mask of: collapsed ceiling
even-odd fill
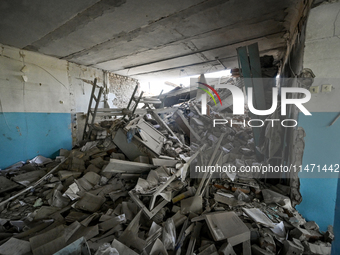
[[[171,0],[145,0],[141,1],[123,0],[64,0],[54,1],[34,0],[5,0],[0,2],[0,43],[37,52],[84,65],[98,68],[139,79],[150,79],[160,77],[172,78],[216,71],[237,67],[236,47],[258,42],[261,55],[270,54],[277,60],[281,59],[286,49],[287,39],[294,31],[303,7],[303,0],[286,0],[282,1],[270,0]]]

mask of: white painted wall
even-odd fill
[[[0,112],[31,113],[68,113],[72,114],[72,125],[73,137],[73,144],[81,139],[83,130],[84,117],[82,117],[82,113],[87,113],[90,96],[91,95],[92,85],[83,80],[93,81],[97,77],[97,85],[103,86],[104,74],[103,70],[79,65],[63,60],[33,52],[18,49],[0,44]],[[124,97],[130,98],[134,87],[130,84],[138,82],[136,80],[117,75],[113,75],[113,79],[108,79],[112,83],[108,90],[108,98],[120,97],[121,95],[113,95],[116,83],[124,89]],[[101,101],[99,107],[104,108],[104,95],[102,95]],[[74,117],[77,112],[79,125],[74,121]],[[111,103],[112,107],[123,107],[126,105],[115,105]],[[25,82],[22,76],[27,76],[27,81]],[[24,72],[20,70],[26,65]],[[123,100],[127,105],[127,100]]]
[[[92,88],[92,85],[82,80],[83,79],[93,81],[97,77],[97,85],[103,86],[104,74],[102,70],[83,66],[72,63],[69,63],[69,79],[71,90],[74,95],[74,111],[79,112],[87,112],[88,106],[89,101]],[[99,107],[104,108],[104,97],[102,94],[101,102]]]
[[[97,77],[97,85],[103,86],[104,75],[103,70],[79,65],[63,60],[33,52],[18,49],[0,44],[0,98],[4,112],[43,112],[58,113],[87,112],[88,104],[92,88],[92,85],[81,79],[92,81]],[[111,87],[119,83],[125,91],[125,95],[129,98],[134,86],[131,86],[133,79],[117,75],[114,75],[115,79]],[[25,72],[20,71],[24,65],[28,68]],[[99,107],[104,107],[104,96]],[[24,82],[22,75],[27,76],[27,82]],[[110,97],[115,98],[115,95],[109,95]],[[124,82],[126,80],[127,92]],[[115,107],[123,107],[119,105]]]
[[[21,50],[14,48],[0,45],[1,49],[0,62],[0,97],[2,108],[2,112],[47,112],[54,113],[58,112],[63,113],[70,112],[71,107],[70,102],[70,90],[68,81],[67,62],[39,54]],[[26,74],[20,71],[25,64],[27,68]],[[28,80],[25,83],[21,75],[26,75]]]
[[[331,93],[324,93],[312,94],[311,100],[305,104],[306,108],[311,112],[340,112],[340,26],[340,2],[332,3],[325,3],[312,9],[308,20],[306,42],[304,60],[304,68],[311,68],[316,76],[313,86],[319,86],[321,91],[321,85],[326,84],[330,84],[334,87]]]
[[[92,87],[92,85],[80,80],[84,79],[93,81],[96,76],[98,80],[97,84],[103,87],[103,70],[82,66],[33,52],[21,50],[11,47],[0,45],[1,49],[0,60],[0,98],[3,112],[37,112],[60,113],[87,112],[87,109]],[[22,75],[27,76],[27,82],[24,82]],[[25,72],[20,71],[25,65],[27,69]],[[102,102],[101,107],[104,107]]]

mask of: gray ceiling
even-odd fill
[[[261,54],[272,54],[276,59],[280,59],[286,46],[284,36],[285,32],[291,30],[297,19],[302,0],[140,0],[3,0],[0,3],[0,43],[38,52],[76,63],[94,67],[137,78],[176,77],[216,71],[237,66],[236,53],[236,47],[258,42]]]

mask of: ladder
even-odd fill
[[[88,108],[83,135],[83,140],[88,140],[90,137],[93,127],[94,122],[96,117],[97,111],[102,93],[103,93],[103,87],[101,87],[97,86],[97,78],[95,78],[94,81],[93,87],[91,93],[91,95]],[[93,101],[95,101],[95,108],[91,108]],[[97,96],[95,96],[96,88],[98,88],[98,91]],[[91,115],[91,119],[90,121],[90,117]]]
[[[138,88],[138,84],[137,84],[134,90],[127,107],[122,119],[124,119],[126,116],[127,114],[129,117],[129,121],[133,118],[134,114],[139,103],[141,99],[144,92],[142,91],[139,97],[137,98],[135,98],[135,94],[136,94]],[[131,105],[131,104],[133,100],[135,102],[134,107],[133,105],[131,109],[129,109]]]
[[[123,115],[122,119],[124,120],[127,115],[130,122],[135,115],[136,110],[139,103],[143,103],[146,105],[159,101],[158,99],[154,100],[148,99],[141,100],[143,95],[142,91],[139,97],[135,97],[138,89],[138,84],[137,84],[129,101],[127,108],[121,109],[107,109],[109,108],[98,109],[99,104],[101,96],[103,92],[103,88],[96,85],[98,79],[95,78],[92,90],[86,118],[84,130],[83,135],[83,140],[89,140],[93,127],[94,122],[98,112],[100,116],[116,116]],[[95,101],[95,107],[91,108],[93,101]],[[96,97],[95,94],[98,87],[98,92]],[[131,103],[134,102],[134,104]],[[91,116],[91,121],[90,119]]]

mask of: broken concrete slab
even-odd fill
[[[242,208],[243,211],[251,218],[256,222],[263,225],[264,226],[272,228],[276,227],[275,226],[273,223],[262,211],[257,208]]]
[[[62,170],[58,171],[58,176],[61,181],[66,179],[72,176],[72,177],[76,178],[80,177],[82,173],[81,172],[73,171]]]
[[[227,240],[232,246],[242,243],[250,239],[250,231],[240,218],[233,212],[216,212],[216,213],[205,215],[205,219],[212,235],[215,241]]]
[[[0,176],[0,194],[6,192],[7,192],[20,187],[20,185],[14,182],[13,182],[7,178],[3,176]]]
[[[303,254],[309,254],[317,255],[315,254],[322,255],[330,255],[331,253],[331,246],[327,246],[327,245],[323,243],[317,244],[309,243],[305,241],[301,243],[304,246],[304,250],[305,249]]]
[[[127,161],[112,159],[110,159],[110,163],[107,165],[103,171],[104,172],[123,173],[141,173],[152,169],[156,167],[153,165],[142,163]]]
[[[202,205],[202,196],[194,196],[182,200],[180,201],[181,203],[181,213],[184,214],[195,213],[199,214],[202,213],[203,208]]]
[[[217,202],[225,204],[232,206],[241,206],[246,204],[245,202],[235,199],[233,194],[231,194],[223,192],[216,192],[218,193],[214,194],[214,200]]]
[[[163,166],[174,167],[178,162],[178,160],[170,159],[166,159],[152,158],[153,165],[158,166]]]
[[[137,253],[122,243],[120,242],[116,239],[111,243],[111,246],[116,249],[119,253],[119,254],[134,255],[138,255],[138,253]]]
[[[0,254],[7,255],[24,255],[30,252],[31,250],[30,242],[23,240],[17,239],[13,237],[6,242],[0,246]]]
[[[150,255],[168,255],[168,253],[165,247],[164,246],[164,245],[160,239],[156,239],[156,240],[150,252]]]
[[[83,196],[80,199],[74,206],[75,208],[83,210],[90,212],[95,212],[99,210],[99,209],[105,201],[106,199],[100,196],[96,196],[91,194],[92,193],[85,192]]]
[[[129,247],[132,247],[139,250],[140,251],[142,251],[146,245],[146,241],[141,239],[138,237],[139,223],[142,211],[139,211],[139,212],[124,231],[118,239],[118,240]]]
[[[31,247],[31,249],[34,255],[47,254],[45,255],[53,254],[61,249],[66,246],[66,241],[64,236],[65,226],[61,225],[57,227],[52,229],[47,232],[33,237],[29,239]]]
[[[282,254],[291,254],[302,255],[304,251],[304,247],[303,247],[301,242],[299,240],[295,239],[295,241],[293,238],[293,241],[285,240],[283,243],[284,247],[283,248]]]
[[[275,253],[265,250],[259,247],[259,246],[255,244],[251,246],[251,248],[252,254],[257,255],[275,255]]]
[[[35,170],[35,171],[24,173],[16,176],[12,178],[13,181],[23,185],[26,186],[28,186],[35,181],[42,177],[46,174],[46,171],[42,170]]]
[[[83,237],[82,237],[55,253],[52,255],[73,255],[77,254],[86,255],[91,255],[91,253],[85,238]]]
[[[140,156],[136,158],[135,157],[134,162],[136,162],[148,164],[150,163],[150,161],[148,157],[144,156]]]

